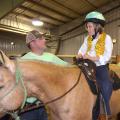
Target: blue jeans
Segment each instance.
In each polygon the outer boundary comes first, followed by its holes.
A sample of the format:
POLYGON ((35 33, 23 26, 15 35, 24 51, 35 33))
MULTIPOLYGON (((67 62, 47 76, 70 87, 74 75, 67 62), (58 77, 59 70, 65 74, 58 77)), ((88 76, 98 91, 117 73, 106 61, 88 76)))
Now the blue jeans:
POLYGON ((35 109, 31 111, 26 112, 20 115, 20 120, 48 120, 47 114, 45 108, 46 107, 40 107, 39 109, 35 109))
MULTIPOLYGON (((103 66, 98 66, 96 70, 96 77, 97 83, 99 87, 101 93, 105 103, 106 111, 107 115, 111 115, 111 112, 109 102, 110 98, 112 94, 112 81, 110 77, 108 69, 106 65, 101 65, 103 66)), ((94 118, 96 118, 93 120, 96 120, 100 112, 100 102, 98 99, 98 105, 96 109, 93 114, 94 114, 94 118)))

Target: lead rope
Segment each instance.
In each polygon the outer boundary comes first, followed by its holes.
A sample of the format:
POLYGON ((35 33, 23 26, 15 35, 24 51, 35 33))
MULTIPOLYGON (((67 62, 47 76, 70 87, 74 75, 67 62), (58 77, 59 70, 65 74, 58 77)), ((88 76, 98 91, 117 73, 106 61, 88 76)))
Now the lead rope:
POLYGON ((27 98, 27 91, 25 87, 22 74, 21 70, 20 70, 18 65, 18 61, 16 59, 16 64, 17 62, 16 67, 16 75, 15 73, 16 77, 16 81, 18 84, 19 79, 21 81, 24 92, 24 98, 23 102, 21 106, 21 108, 22 110, 24 106, 27 98))
POLYGON ((21 110, 20 114, 21 113, 22 113, 35 109, 40 107, 44 105, 51 104, 49 103, 55 102, 63 97, 73 90, 77 85, 80 81, 81 79, 80 78, 82 73, 81 70, 80 70, 78 78, 75 84, 68 90, 63 94, 62 95, 51 100, 44 103, 41 103, 36 106, 31 107, 26 109, 21 110))
MULTIPOLYGON (((25 87, 22 74, 21 70, 20 70, 18 65, 18 61, 16 59, 16 73, 15 71, 16 82, 18 85, 19 79, 21 83, 24 91, 24 99, 20 108, 20 109, 24 109, 22 108, 26 105, 25 104, 27 97, 27 91, 25 87)), ((20 117, 18 115, 18 111, 12 113, 11 114, 9 113, 15 120, 20 120, 20 117)))

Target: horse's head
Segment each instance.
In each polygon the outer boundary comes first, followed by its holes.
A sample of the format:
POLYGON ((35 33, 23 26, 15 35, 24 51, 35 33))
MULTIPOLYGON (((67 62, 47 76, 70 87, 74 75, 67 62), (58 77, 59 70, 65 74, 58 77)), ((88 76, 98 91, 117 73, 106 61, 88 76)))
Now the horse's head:
POLYGON ((18 108, 21 104, 24 96, 22 95, 24 95, 20 84, 16 84, 15 75, 15 66, 14 62, 9 59, 1 50, 0 52, 0 107, 5 110, 13 110, 18 108))

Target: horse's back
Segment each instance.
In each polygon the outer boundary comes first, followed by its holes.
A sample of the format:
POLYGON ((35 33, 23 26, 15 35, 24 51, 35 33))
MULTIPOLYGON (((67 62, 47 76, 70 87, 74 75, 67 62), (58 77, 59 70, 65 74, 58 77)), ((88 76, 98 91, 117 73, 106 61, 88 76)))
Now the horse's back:
POLYGON ((109 66, 110 70, 114 71, 119 77, 120 79, 120 67, 116 64, 110 64, 109 66))

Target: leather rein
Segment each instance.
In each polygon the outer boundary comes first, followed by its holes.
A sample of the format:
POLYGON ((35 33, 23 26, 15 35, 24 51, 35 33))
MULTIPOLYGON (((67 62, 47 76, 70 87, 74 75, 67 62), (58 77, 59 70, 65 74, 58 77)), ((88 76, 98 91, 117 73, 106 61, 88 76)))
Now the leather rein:
POLYGON ((81 78, 82 71, 80 70, 78 78, 75 84, 68 90, 63 94, 60 96, 48 101, 44 103, 40 103, 30 107, 26 107, 21 110, 20 113, 23 113, 28 111, 34 109, 47 105, 57 101, 65 96, 75 88, 80 81, 80 76, 81 78))
POLYGON ((60 96, 48 101, 44 103, 38 103, 40 104, 27 108, 29 107, 24 107, 27 96, 27 92, 25 87, 22 74, 19 68, 18 61, 16 63, 17 68, 16 66, 16 82, 12 89, 4 96, 2 98, 2 99, 6 97, 5 96, 6 96, 12 92, 17 86, 19 82, 18 81, 20 80, 22 84, 22 86, 24 90, 24 98, 23 102, 21 106, 21 109, 17 111, 9 112, 8 110, 8 112, 5 110, 1 110, 4 112, 8 114, 13 115, 11 116, 17 120, 18 118, 18 114, 20 114, 28 111, 34 109, 38 108, 42 106, 45 106, 46 105, 57 101, 65 96, 75 88, 80 81, 80 76, 81 78, 82 71, 80 70, 78 78, 74 85, 68 90, 60 96))

